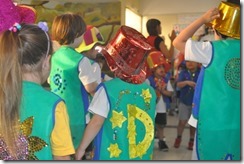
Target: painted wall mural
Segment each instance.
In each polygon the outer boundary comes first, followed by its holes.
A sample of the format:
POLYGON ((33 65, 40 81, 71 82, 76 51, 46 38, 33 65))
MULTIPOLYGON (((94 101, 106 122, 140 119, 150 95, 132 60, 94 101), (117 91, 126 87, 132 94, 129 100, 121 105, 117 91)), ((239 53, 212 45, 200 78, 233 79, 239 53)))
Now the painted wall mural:
POLYGON ((91 25, 95 26, 99 29, 103 36, 106 42, 107 43, 115 34, 119 28, 121 23, 121 2, 117 2, 97 3, 77 3, 65 2, 63 1, 58 4, 52 5, 54 4, 50 1, 39 1, 33 0, 27 5, 29 5, 35 8, 37 12, 37 22, 42 21, 46 21, 48 24, 50 30, 51 28, 52 21, 56 15, 58 15, 62 14, 66 12, 72 12, 80 14, 84 19, 87 25, 91 25))

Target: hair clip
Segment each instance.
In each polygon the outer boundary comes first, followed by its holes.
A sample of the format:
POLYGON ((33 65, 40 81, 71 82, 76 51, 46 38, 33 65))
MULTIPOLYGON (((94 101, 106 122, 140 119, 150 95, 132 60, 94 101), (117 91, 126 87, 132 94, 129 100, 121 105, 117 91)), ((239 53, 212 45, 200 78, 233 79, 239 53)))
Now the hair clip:
POLYGON ((37 26, 43 30, 47 38, 48 42, 47 50, 46 57, 48 56, 50 49, 50 39, 48 33, 47 34, 49 27, 48 29, 47 22, 38 22, 37 26))
POLYGON ((49 29, 46 22, 39 22, 38 25, 38 27, 42 29, 43 31, 48 32, 49 29))
POLYGON ((16 32, 21 29, 21 25, 18 23, 14 23, 14 25, 8 29, 11 30, 9 31, 16 32))

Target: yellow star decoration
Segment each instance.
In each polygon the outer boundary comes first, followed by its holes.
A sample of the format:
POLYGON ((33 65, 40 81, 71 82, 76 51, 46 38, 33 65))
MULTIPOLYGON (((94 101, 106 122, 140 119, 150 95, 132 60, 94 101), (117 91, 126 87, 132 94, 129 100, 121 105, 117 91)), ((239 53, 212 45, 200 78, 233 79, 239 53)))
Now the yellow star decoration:
POLYGON ((150 103, 150 101, 152 97, 151 93, 150 93, 149 89, 145 89, 147 90, 142 89, 142 94, 141 95, 144 99, 145 103, 150 103))
POLYGON ((110 152, 110 158, 117 157, 119 157, 120 153, 122 152, 119 148, 117 143, 115 144, 110 144, 110 147, 106 149, 110 152))
POLYGON ((119 113, 113 110, 112 112, 112 116, 110 120, 112 123, 112 129, 113 129, 117 126, 121 128, 123 123, 123 122, 127 120, 125 116, 124 118, 122 111, 120 112, 119 113))
POLYGON ((33 123, 34 121, 34 116, 26 118, 21 124, 21 127, 20 127, 23 134, 27 139, 28 141, 28 160, 38 160, 34 153, 41 150, 42 149, 47 146, 47 143, 43 140, 40 138, 36 136, 30 136, 32 132, 33 123))

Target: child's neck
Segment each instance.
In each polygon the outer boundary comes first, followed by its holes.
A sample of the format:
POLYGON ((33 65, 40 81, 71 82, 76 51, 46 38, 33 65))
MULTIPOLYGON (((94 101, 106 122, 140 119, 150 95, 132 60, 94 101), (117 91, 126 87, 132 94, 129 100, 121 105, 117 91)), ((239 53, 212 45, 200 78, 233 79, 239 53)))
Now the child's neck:
POLYGON ((22 76, 23 76, 23 80, 28 81, 30 81, 38 84, 42 84, 42 79, 41 79, 39 74, 31 73, 23 73, 22 76))
POLYGON ((73 44, 62 45, 65 46, 70 47, 74 49, 76 48, 74 44, 72 43, 73 44))

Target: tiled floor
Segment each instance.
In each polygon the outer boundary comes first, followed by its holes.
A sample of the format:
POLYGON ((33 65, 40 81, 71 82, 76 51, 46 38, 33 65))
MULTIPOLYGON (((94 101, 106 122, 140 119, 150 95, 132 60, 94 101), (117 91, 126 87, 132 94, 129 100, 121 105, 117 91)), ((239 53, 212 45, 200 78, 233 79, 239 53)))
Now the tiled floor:
POLYGON ((176 112, 174 116, 167 116, 167 125, 165 129, 166 142, 169 148, 169 151, 167 152, 159 151, 158 146, 158 139, 155 139, 155 144, 154 151, 153 160, 175 160, 173 161, 181 160, 179 161, 186 160, 191 160, 192 151, 187 149, 189 137, 189 129, 188 124, 186 127, 183 133, 182 140, 181 144, 179 148, 174 148, 174 142, 177 134, 177 130, 176 127, 178 123, 178 114, 177 116, 176 112))

